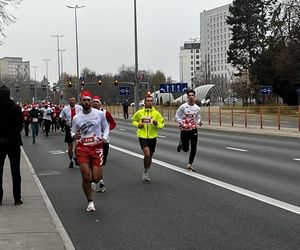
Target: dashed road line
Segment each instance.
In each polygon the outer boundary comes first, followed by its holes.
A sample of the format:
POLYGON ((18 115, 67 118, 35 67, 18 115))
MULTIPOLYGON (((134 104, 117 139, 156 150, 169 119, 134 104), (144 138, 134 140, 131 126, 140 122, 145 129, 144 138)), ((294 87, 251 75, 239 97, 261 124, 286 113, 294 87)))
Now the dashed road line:
POLYGON ((248 152, 248 150, 244 149, 237 148, 231 147, 226 147, 226 149, 231 150, 243 152, 248 152))
MULTIPOLYGON (((201 180, 220 187, 231 191, 265 203, 282 209, 296 214, 300 214, 300 207, 279 200, 247 190, 230 184, 222 181, 217 180, 195 172, 190 172, 185 169, 179 167, 159 160, 153 159, 152 162, 159 165, 173 170, 181 173, 201 180)), ((139 158, 143 159, 144 156, 140 154, 112 145, 109 146, 116 150, 133 156, 139 158)))

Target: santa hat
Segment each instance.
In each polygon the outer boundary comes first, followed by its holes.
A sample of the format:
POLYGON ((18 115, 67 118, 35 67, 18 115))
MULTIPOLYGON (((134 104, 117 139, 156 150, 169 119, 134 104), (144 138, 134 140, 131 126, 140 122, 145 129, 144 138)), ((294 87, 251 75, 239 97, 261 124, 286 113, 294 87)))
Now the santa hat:
POLYGON ((81 99, 92 99, 92 95, 88 90, 84 90, 81 94, 81 96, 80 94, 81 99))
POLYGON ((101 98, 98 96, 94 96, 93 99, 93 101, 96 101, 101 102, 101 98))

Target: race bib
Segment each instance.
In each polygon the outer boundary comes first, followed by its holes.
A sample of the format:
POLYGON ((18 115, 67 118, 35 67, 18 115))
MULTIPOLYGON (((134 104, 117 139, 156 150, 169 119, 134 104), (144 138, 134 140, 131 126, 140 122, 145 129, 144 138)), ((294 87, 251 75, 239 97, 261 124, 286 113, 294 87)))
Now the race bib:
POLYGON ((38 118, 34 118, 33 117, 32 122, 38 122, 38 118))
POLYGON ((142 120, 143 123, 146 124, 151 124, 152 122, 152 121, 151 117, 143 117, 142 120))
POLYGON ((81 143, 82 141, 83 145, 87 146, 88 145, 92 145, 96 144, 97 141, 96 138, 95 134, 91 134, 91 135, 82 136, 81 139, 81 143))
POLYGON ((194 118, 194 114, 186 114, 186 117, 190 119, 194 118))
POLYGON ((27 121, 27 117, 24 117, 24 120, 27 121))

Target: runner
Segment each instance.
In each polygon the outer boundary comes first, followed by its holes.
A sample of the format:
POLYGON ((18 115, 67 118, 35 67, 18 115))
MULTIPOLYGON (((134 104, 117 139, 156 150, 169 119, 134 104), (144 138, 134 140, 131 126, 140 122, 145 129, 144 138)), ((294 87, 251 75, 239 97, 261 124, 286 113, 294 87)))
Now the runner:
POLYGON ((187 166, 188 170, 195 172, 195 171, 192 165, 196 154, 198 134, 197 133, 197 125, 202 126, 200 108, 195 102, 195 91, 191 89, 187 91, 187 95, 188 101, 180 106, 177 111, 175 116, 176 120, 179 124, 181 132, 180 135, 180 141, 177 147, 177 151, 180 153, 181 149, 185 152, 189 152, 189 142, 191 142, 191 149, 189 158, 189 162, 187 166))
MULTIPOLYGON (((70 161, 69 168, 73 168, 74 167, 73 156, 74 156, 73 152, 74 146, 73 139, 71 136, 70 129, 71 129, 73 117, 82 110, 82 106, 76 104, 76 99, 73 97, 69 97, 69 105, 65 106, 62 110, 59 116, 64 122, 63 122, 65 125, 65 143, 69 144, 68 145, 68 154, 70 161)), ((74 160, 76 164, 76 156, 74 159, 74 160)))
POLYGON ((138 136, 141 148, 144 154, 144 169, 142 179, 149 182, 150 181, 149 174, 150 166, 152 162, 152 158, 155 151, 156 143, 157 139, 157 130, 164 127, 164 120, 160 113, 153 107, 153 97, 150 95, 148 95, 145 100, 145 107, 139 110, 134 114, 132 118, 132 122, 133 126, 137 127, 137 136, 138 136))
MULTIPOLYGON (((109 126, 109 130, 111 130, 115 128, 116 126, 115 120, 113 118, 110 113, 106 110, 104 108, 101 103, 101 100, 99 96, 94 96, 93 99, 93 108, 100 110, 103 112, 107 122, 109 126)), ((105 192, 105 185, 103 179, 103 170, 101 167, 101 173, 100 182, 98 183, 97 184, 96 188, 97 192, 101 192, 101 193, 105 192)), ((109 137, 106 144, 105 142, 103 145, 103 161, 102 168, 106 163, 106 162, 109 150, 109 137)))
POLYGON ((32 108, 29 112, 29 119, 31 123, 32 139, 32 143, 35 144, 35 139, 37 135, 38 137, 39 129, 39 121, 40 111, 37 109, 36 104, 32 104, 32 108))
POLYGON ((85 90, 81 95, 81 104, 84 109, 75 116, 72 123, 71 134, 74 139, 78 142, 76 149, 77 160, 79 164, 82 177, 82 186, 88 202, 87 211, 96 211, 92 197, 91 188, 91 182, 98 183, 100 180, 100 173, 103 160, 103 143, 107 142, 109 131, 109 127, 102 111, 92 108, 92 96, 90 92, 85 90))
POLYGON ((29 110, 27 104, 25 104, 24 103, 22 112, 23 118, 24 128, 25 132, 25 136, 28 136, 29 130, 29 123, 30 125, 29 116, 29 110))

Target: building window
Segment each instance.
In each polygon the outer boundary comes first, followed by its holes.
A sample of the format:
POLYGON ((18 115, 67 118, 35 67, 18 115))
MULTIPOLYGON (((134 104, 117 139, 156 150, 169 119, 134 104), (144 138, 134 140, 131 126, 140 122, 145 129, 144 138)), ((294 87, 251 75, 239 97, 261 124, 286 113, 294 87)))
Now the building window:
POLYGON ((196 59, 199 59, 199 55, 196 55, 196 59))
POLYGON ((191 65, 193 65, 193 61, 191 61, 191 65))

